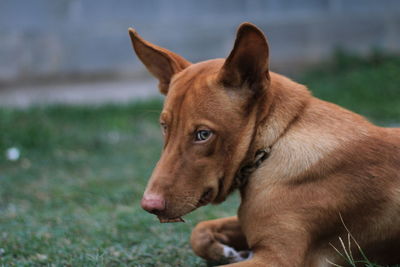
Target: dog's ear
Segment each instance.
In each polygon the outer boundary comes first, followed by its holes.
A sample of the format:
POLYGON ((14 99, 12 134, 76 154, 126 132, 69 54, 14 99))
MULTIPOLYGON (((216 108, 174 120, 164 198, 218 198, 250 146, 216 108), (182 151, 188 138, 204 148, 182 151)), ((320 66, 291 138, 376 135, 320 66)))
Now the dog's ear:
POLYGON ((269 79, 269 71, 268 67, 269 49, 267 41, 262 31, 252 24, 247 22, 240 25, 238 29, 234 47, 224 64, 219 74, 219 78, 223 85, 232 88, 240 88, 246 86, 254 92, 261 89, 269 79))
POLYGON ((191 63, 182 57, 168 50, 155 45, 141 38, 133 28, 129 28, 129 33, 132 43, 134 50, 139 58, 150 72, 159 80, 159 88, 161 93, 165 95, 167 94, 170 82, 173 75, 179 72, 190 65, 191 63))

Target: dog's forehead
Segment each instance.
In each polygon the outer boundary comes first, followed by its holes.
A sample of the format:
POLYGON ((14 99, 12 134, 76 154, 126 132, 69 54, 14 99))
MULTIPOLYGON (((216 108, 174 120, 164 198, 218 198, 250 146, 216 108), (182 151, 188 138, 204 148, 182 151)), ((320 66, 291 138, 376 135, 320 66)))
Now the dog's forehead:
POLYGON ((164 105, 164 109, 167 110, 177 109, 184 101, 193 103, 199 101, 205 101, 212 98, 219 89, 218 88, 217 76, 224 61, 223 59, 216 59, 193 64, 173 77, 164 105))
POLYGON ((204 87, 210 87, 210 83, 215 80, 215 79, 223 64, 224 60, 222 59, 216 59, 212 60, 205 61, 191 65, 179 73, 174 76, 171 82, 170 89, 171 94, 184 94, 186 90, 199 90, 195 88, 204 87))

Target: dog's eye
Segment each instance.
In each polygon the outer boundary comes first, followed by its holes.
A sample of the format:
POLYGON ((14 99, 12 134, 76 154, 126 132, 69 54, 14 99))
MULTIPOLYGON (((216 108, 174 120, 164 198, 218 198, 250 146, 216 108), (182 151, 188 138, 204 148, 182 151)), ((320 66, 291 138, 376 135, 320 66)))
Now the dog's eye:
POLYGON ((196 132, 195 140, 196 142, 200 142, 208 140, 211 136, 212 135, 212 131, 208 130, 200 130, 196 132))
POLYGON ((161 126, 162 134, 165 135, 166 135, 167 129, 167 125, 165 123, 161 123, 160 126, 161 126))

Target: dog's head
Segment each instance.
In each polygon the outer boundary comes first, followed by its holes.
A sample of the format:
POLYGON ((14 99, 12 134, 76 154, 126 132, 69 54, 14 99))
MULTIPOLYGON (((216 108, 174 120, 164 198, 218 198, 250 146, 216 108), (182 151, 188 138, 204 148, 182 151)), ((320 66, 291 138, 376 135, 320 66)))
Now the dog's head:
POLYGON ((155 168, 146 188, 141 204, 144 209, 157 215, 161 222, 180 221, 182 216, 203 205, 210 203, 218 203, 224 200, 231 191, 235 174, 246 156, 254 136, 259 115, 256 110, 264 104, 270 81, 268 69, 268 46, 265 36, 257 27, 249 23, 244 23, 239 27, 234 47, 227 59, 216 59, 193 64, 172 52, 143 40, 133 29, 128 29, 135 52, 146 67, 159 81, 159 89, 166 97, 160 119, 160 123, 164 139, 164 148, 160 159, 155 168))

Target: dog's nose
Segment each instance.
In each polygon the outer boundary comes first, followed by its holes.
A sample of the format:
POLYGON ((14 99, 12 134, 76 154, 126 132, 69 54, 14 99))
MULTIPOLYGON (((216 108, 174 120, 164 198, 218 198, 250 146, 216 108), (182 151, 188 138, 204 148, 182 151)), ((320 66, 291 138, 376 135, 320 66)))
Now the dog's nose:
POLYGON ((155 194, 145 194, 142 199, 141 201, 141 205, 143 209, 151 213, 156 214, 157 214, 165 210, 165 201, 163 197, 159 195, 155 194))

